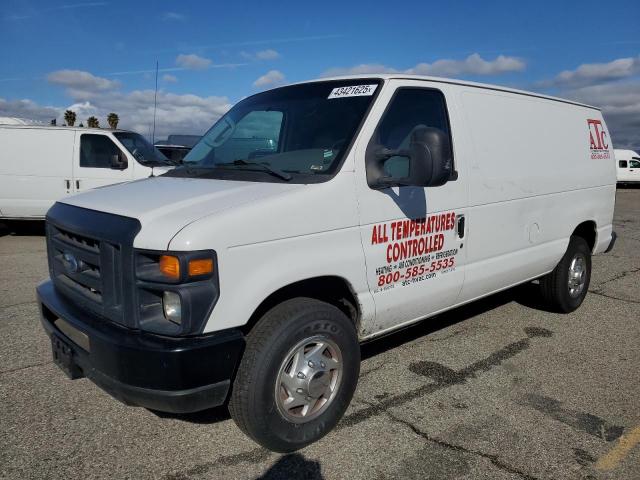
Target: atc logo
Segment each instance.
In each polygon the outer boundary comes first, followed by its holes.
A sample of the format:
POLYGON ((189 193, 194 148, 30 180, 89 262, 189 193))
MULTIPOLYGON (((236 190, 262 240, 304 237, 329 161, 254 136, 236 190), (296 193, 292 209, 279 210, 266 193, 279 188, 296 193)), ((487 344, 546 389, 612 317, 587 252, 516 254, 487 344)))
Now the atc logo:
POLYGON ((609 147, 607 138, 607 134, 604 129, 600 120, 594 119, 587 119, 590 137, 590 141, 591 159, 610 159, 609 147))

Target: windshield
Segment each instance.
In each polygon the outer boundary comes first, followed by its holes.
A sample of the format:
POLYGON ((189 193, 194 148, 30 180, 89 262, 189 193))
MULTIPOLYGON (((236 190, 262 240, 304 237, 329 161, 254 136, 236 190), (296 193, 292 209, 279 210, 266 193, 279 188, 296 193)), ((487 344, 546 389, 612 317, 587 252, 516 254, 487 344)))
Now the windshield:
POLYGON ((114 132, 114 135, 134 157, 139 163, 145 166, 160 166, 175 165, 175 162, 171 162, 168 158, 145 139, 142 135, 131 132, 114 132))
POLYGON ((335 173, 370 105, 379 84, 379 80, 365 79, 319 82, 285 87, 255 95, 237 104, 212 127, 184 158, 184 167, 174 174, 190 176, 212 176, 219 178, 223 171, 234 170, 234 178, 238 178, 237 172, 242 172, 246 176, 250 174, 258 180, 273 181, 308 181, 310 176, 326 176, 335 173))

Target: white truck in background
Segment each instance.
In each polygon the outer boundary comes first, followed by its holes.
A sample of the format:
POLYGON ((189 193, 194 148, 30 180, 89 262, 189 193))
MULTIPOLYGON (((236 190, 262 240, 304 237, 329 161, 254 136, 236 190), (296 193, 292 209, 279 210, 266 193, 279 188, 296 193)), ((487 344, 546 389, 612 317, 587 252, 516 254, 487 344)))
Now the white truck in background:
POLYGON ((157 150, 138 133, 122 130, 93 129, 76 127, 0 125, 0 220, 31 220, 44 219, 46 212, 55 202, 69 195, 86 191, 97 187, 139 179, 166 172, 172 164, 157 150))
POLYGON ((615 149, 614 153, 616 164, 617 183, 622 184, 635 184, 640 183, 640 155, 636 152, 632 150, 615 149))
POLYGON ((51 338, 54 360, 70 378, 88 377, 122 402, 168 412, 193 412, 226 403, 241 430, 265 447, 282 452, 297 450, 321 438, 337 424, 351 401, 359 377, 361 341, 372 339, 453 308, 528 281, 539 280, 541 293, 550 308, 565 313, 578 309, 588 292, 592 256, 612 249, 615 237, 612 227, 616 182, 613 151, 604 119, 598 108, 527 92, 455 80, 392 74, 333 78, 287 86, 260 93, 240 101, 211 128, 178 167, 161 176, 100 189, 60 200, 47 213, 47 243, 51 279, 37 287, 42 326, 51 338))

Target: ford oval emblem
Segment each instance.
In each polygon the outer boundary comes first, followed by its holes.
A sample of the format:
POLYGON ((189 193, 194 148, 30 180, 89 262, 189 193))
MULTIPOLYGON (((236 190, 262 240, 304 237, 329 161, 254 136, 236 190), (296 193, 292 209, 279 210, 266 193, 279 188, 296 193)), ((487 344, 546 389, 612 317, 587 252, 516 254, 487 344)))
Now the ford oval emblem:
POLYGON ((72 253, 64 253, 63 258, 63 263, 65 270, 69 273, 78 273, 80 269, 80 265, 78 260, 76 258, 72 253))

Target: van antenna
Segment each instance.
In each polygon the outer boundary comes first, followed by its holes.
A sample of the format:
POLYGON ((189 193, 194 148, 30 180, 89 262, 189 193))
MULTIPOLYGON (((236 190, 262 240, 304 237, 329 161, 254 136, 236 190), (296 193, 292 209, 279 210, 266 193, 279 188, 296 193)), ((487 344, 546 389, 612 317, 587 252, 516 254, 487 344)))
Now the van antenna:
POLYGON ((154 102, 153 124, 152 139, 152 144, 155 144, 155 139, 156 117, 157 100, 158 80, 158 61, 156 61, 155 83, 154 102))

